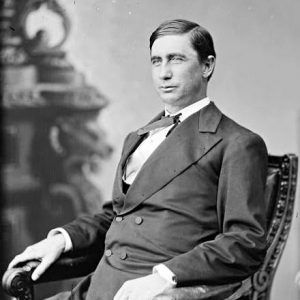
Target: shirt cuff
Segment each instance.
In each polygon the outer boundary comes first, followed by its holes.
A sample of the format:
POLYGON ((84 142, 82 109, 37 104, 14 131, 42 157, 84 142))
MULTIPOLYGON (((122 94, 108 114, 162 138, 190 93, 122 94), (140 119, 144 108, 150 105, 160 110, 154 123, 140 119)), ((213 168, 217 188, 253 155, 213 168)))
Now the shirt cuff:
POLYGON ((153 273, 157 273, 162 277, 169 282, 175 287, 177 285, 177 281, 176 276, 170 269, 163 264, 160 264, 153 267, 153 273))
POLYGON ((53 229, 48 233, 47 238, 55 235, 61 233, 63 236, 65 240, 65 244, 64 253, 69 251, 73 249, 73 247, 71 239, 68 233, 65 229, 59 227, 54 229, 53 229))

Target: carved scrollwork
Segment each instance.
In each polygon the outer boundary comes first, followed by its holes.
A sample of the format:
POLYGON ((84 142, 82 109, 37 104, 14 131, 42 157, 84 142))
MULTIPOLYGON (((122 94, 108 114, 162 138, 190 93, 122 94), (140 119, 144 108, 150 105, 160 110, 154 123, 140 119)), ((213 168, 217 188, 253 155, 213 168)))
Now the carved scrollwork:
POLYGON ((86 110, 101 109, 105 107, 107 103, 107 99, 95 88, 91 86, 67 86, 57 85, 53 84, 50 88, 41 85, 40 92, 42 97, 44 97, 52 106, 63 107, 70 109, 86 110))
MULTIPOLYGON (((60 4, 61 0, 3 0, 0 16, 1 43, 3 47, 0 51, 0 62, 2 66, 0 74, 3 87, 3 95, 1 105, 5 113, 5 123, 23 129, 12 138, 6 138, 5 142, 12 141, 16 149, 9 148, 10 156, 4 158, 4 168, 12 172, 5 173, 8 188, 4 192, 13 193, 13 197, 20 198, 25 205, 21 204, 25 223, 27 243, 37 238, 39 231, 50 226, 55 227, 71 220, 82 213, 98 211, 102 204, 99 177, 101 165, 104 159, 108 158, 112 150, 106 141, 104 133, 99 124, 99 113, 109 101, 96 88, 87 84, 84 75, 80 72, 68 61, 66 52, 61 49, 70 32, 70 21, 66 11, 60 4), (38 231, 31 223, 33 219, 40 224, 38 231), (48 20, 44 23, 36 21, 43 16, 48 20), (33 217, 32 206, 37 213, 33 217), (41 24, 45 24, 46 29, 41 29, 41 24), (52 20, 56 27, 52 26, 52 20)), ((32 300, 32 283, 22 269, 12 283, 12 289, 16 292, 12 296, 24 300, 32 300)), ((16 251, 18 244, 12 239, 12 254, 16 251)), ((14 232, 21 234, 17 227, 14 232)))
POLYGON ((293 155, 285 155, 279 164, 277 161, 277 167, 281 169, 279 176, 279 184, 276 205, 274 211, 273 220, 268 235, 268 251, 263 266, 253 277, 253 299, 268 299, 272 282, 282 254, 285 246, 291 225, 294 204, 297 175, 297 157, 293 155))
POLYGON ((105 135, 99 125, 98 120, 98 110, 94 111, 67 115, 64 114, 50 121, 46 127, 43 119, 43 125, 33 140, 31 160, 32 171, 36 177, 41 178, 43 185, 50 195, 51 199, 57 203, 57 207, 71 203, 75 213, 90 212, 94 211, 100 208, 101 204, 101 194, 99 188, 93 179, 99 172, 102 160, 108 158, 111 153, 112 149, 106 142, 105 135), (49 165, 51 165, 51 172, 49 172, 49 165), (43 159, 47 156, 47 160, 43 159))
POLYGON ((111 149, 105 142, 105 136, 98 123, 97 117, 98 117, 97 112, 93 112, 83 115, 62 116, 56 119, 54 129, 52 129, 52 135, 51 145, 55 145, 54 150, 56 150, 58 154, 64 157, 69 155, 82 156, 84 159, 91 155, 97 155, 102 158, 106 158, 110 153, 111 149), (53 135, 53 130, 56 131, 53 135))
POLYGON ((15 24, 14 20, 16 13, 16 4, 15 0, 6 0, 1 2, 0 28, 1 34, 0 65, 2 66, 13 65, 18 66, 24 64, 28 62, 28 58, 26 53, 22 47, 21 48, 22 41, 20 37, 17 33, 15 24))
POLYGON ((27 60, 27 56, 23 49, 9 46, 7 46, 0 50, 0 64, 3 65, 20 65, 26 62, 27 60))
POLYGON ((11 92, 4 91, 3 93, 2 106, 6 108, 21 108, 21 107, 25 108, 25 107, 29 108, 34 107, 34 108, 47 105, 44 99, 40 97, 39 93, 35 90, 29 89, 30 90, 13 91, 15 92, 9 91, 11 92))
MULTIPOLYGON (((97 114, 93 113, 86 116, 78 116, 66 117, 58 119, 55 126, 52 130, 51 144, 58 155, 62 160, 63 172, 65 175, 65 179, 73 188, 76 187, 77 192, 84 200, 84 208, 80 210, 91 212, 96 209, 98 209, 99 201, 101 197, 99 190, 89 178, 91 174, 97 173, 97 170, 100 169, 101 161, 109 156, 112 150, 110 146, 106 144, 103 132, 98 124, 97 118, 97 114)), ((78 200, 76 200, 73 207, 79 207, 78 200)), ((59 190, 60 193, 66 191, 66 189, 62 190, 59 190)))
POLYGON ((269 284, 270 279, 269 274, 265 271, 261 271, 257 273, 253 276, 253 286, 256 291, 261 292, 265 291, 267 288, 269 284))
POLYGON ((68 37, 70 32, 71 24, 70 20, 66 12, 57 0, 29 0, 26 4, 23 10, 20 21, 21 25, 22 33, 23 38, 30 52, 52 52, 58 50, 64 44, 68 37), (28 18, 31 13, 40 9, 44 5, 48 9, 56 14, 61 18, 62 22, 63 35, 61 40, 54 45, 49 45, 49 33, 46 29, 41 29, 37 30, 35 35, 33 38, 29 36, 27 29, 26 22, 28 18))
POLYGON ((8 294, 21 300, 33 300, 33 291, 32 282, 30 278, 30 273, 23 271, 25 272, 20 272, 20 270, 18 269, 11 269, 5 273, 5 275, 2 280, 2 283, 4 290, 5 288, 8 294))
POLYGON ((39 55, 38 57, 38 61, 39 65, 46 66, 54 68, 60 68, 64 69, 68 68, 74 70, 73 66, 71 64, 66 58, 64 53, 62 52, 57 52, 55 53, 51 53, 51 57, 50 55, 39 55))

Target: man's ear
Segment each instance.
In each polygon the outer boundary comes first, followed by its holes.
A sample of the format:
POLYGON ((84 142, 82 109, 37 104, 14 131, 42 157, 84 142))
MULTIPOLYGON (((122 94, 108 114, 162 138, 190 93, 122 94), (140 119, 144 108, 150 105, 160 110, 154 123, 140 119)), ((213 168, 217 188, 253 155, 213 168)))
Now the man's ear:
POLYGON ((203 77, 205 78, 209 78, 213 72, 213 71, 215 67, 215 57, 213 55, 209 55, 205 61, 203 63, 203 77))

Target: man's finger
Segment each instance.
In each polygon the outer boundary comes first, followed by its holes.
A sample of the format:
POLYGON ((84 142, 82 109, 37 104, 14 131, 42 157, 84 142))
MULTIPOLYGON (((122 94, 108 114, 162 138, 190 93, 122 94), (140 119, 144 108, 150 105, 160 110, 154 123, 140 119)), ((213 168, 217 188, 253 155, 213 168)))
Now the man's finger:
POLYGON ((8 269, 10 269, 14 267, 20 263, 25 262, 29 260, 36 259, 40 259, 33 254, 34 253, 23 252, 22 254, 15 256, 15 257, 10 263, 8 267, 8 269))
POLYGON ((33 272, 31 277, 33 281, 36 281, 49 267, 52 264, 53 260, 48 258, 46 258, 42 260, 42 261, 33 272))
POLYGON ((9 269, 13 268, 17 263, 17 258, 16 257, 9 263, 8 268, 9 269))

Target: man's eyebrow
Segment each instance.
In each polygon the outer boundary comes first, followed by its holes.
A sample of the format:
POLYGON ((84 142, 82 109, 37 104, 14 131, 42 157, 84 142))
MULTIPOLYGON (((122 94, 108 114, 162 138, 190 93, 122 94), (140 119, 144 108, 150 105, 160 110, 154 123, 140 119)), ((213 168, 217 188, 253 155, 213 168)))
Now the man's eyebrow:
POLYGON ((174 52, 176 53, 171 53, 167 55, 168 58, 177 57, 187 58, 185 57, 187 56, 181 53, 178 53, 174 52))
MULTIPOLYGON (((173 57, 179 57, 186 58, 186 55, 181 53, 175 52, 174 53, 170 53, 165 56, 169 59, 173 57)), ((152 60, 161 59, 161 56, 155 55, 153 56, 151 56, 151 62, 152 60)))
POLYGON ((151 61, 158 59, 161 59, 161 57, 156 55, 152 56, 151 57, 151 61))
POLYGON ((170 53, 166 56, 180 56, 185 57, 185 55, 181 53, 177 52, 173 52, 175 53, 170 53))

